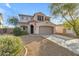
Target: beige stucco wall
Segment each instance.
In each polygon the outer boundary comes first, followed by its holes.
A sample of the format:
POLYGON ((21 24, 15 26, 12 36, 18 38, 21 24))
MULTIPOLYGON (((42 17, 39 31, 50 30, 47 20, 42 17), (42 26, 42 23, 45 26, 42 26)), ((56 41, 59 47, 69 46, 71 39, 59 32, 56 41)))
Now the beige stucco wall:
MULTIPOLYGON (((46 26, 54 28, 54 25, 52 23, 48 22, 38 22, 40 23, 36 23, 36 25, 35 34, 39 34, 40 31, 39 30, 41 26, 46 26)), ((53 28, 52 32, 54 30, 53 28)))
POLYGON ((73 29, 68 30, 67 28, 66 30, 66 34, 72 35, 76 36, 75 31, 74 33, 73 29))
POLYGON ((40 13, 36 13, 33 18, 33 20, 39 21, 37 19, 38 14, 40 16, 42 16, 44 17, 44 21, 46 16, 40 13))
POLYGON ((37 25, 42 26, 49 26, 54 27, 54 24, 50 22, 46 21, 45 22, 41 22, 37 23, 37 25))
POLYGON ((64 30, 64 26, 55 26, 55 31, 53 32, 57 33, 61 33, 61 34, 65 33, 64 30))
POLYGON ((34 33, 35 35, 36 27, 36 23, 34 22, 30 22, 28 26, 29 34, 31 31, 29 30, 31 30, 30 26, 33 25, 34 27, 34 33))
POLYGON ((30 25, 33 25, 34 27, 34 34, 39 34, 40 30, 39 32, 39 29, 41 26, 46 26, 54 28, 53 30, 52 28, 54 34, 55 33, 62 33, 63 35, 64 31, 64 27, 59 25, 60 26, 55 26, 55 25, 49 22, 36 22, 38 23, 34 22, 30 22, 29 24, 19 24, 17 25, 18 27, 23 26, 27 26, 28 28, 28 33, 30 33, 30 25))
POLYGON ((36 25, 35 30, 35 34, 39 34, 39 25, 36 25))
POLYGON ((27 26, 28 28, 28 33, 30 33, 30 25, 33 25, 34 27, 34 34, 39 34, 39 27, 42 26, 54 27, 54 25, 48 21, 45 20, 46 16, 48 19, 49 17, 41 13, 36 13, 31 20, 30 22, 29 20, 29 22, 25 19, 19 21, 24 23, 20 24, 22 23, 19 24, 18 22, 17 27, 23 26, 27 26), (38 21, 37 18, 38 15, 44 16, 44 21, 38 21), (35 20, 35 21, 34 22, 34 20, 35 20), (26 23, 28 24, 25 24, 26 23))

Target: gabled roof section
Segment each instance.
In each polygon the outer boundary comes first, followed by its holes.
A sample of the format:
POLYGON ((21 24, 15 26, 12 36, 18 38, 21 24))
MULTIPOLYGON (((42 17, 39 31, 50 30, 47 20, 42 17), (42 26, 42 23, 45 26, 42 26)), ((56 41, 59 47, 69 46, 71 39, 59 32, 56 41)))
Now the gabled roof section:
POLYGON ((63 26, 63 24, 56 24, 56 26, 63 26))
POLYGON ((45 14, 41 12, 38 12, 33 15, 40 14, 47 16, 45 14))
MULTIPOLYGON (((45 16, 46 16, 45 14, 41 12, 38 12, 33 15, 34 16, 37 14, 41 14, 45 16)), ((47 16, 48 17, 50 18, 51 17, 47 16)))

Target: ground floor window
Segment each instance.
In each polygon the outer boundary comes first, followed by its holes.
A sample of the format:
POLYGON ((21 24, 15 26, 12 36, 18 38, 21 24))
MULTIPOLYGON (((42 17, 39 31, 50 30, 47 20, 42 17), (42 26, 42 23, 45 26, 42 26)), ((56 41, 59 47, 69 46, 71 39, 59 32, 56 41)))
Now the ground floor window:
POLYGON ((21 26, 22 30, 25 30, 23 31, 27 30, 27 26, 21 26))

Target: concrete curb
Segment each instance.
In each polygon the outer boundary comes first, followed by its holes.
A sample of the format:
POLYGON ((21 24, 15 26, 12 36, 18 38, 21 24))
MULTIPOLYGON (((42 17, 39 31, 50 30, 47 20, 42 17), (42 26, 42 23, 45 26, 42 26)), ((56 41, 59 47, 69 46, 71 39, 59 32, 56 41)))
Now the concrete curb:
POLYGON ((28 50, 25 46, 24 49, 25 47, 25 52, 24 56, 27 56, 27 52, 28 50))

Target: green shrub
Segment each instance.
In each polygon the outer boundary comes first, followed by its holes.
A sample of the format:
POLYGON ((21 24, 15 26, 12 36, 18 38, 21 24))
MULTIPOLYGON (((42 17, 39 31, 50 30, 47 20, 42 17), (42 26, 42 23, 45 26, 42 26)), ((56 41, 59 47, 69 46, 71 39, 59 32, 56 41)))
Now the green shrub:
POLYGON ((27 35, 28 34, 27 31, 23 31, 18 27, 17 27, 13 29, 13 34, 16 36, 27 35))
POLYGON ((24 47, 23 48, 23 44, 20 38, 19 37, 11 36, 12 35, 8 36, 10 35, 6 35, 4 36, 0 36, 0 55, 3 56, 13 56, 20 55, 21 51, 23 51, 24 47))
POLYGON ((27 35, 29 33, 26 31, 21 31, 22 36, 23 35, 27 35))
POLYGON ((3 28, 3 33, 6 33, 7 32, 7 28, 3 28))
POLYGON ((13 33, 15 36, 19 36, 23 34, 20 33, 22 32, 20 28, 18 27, 17 27, 13 29, 13 33))

